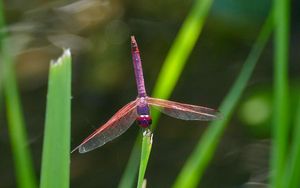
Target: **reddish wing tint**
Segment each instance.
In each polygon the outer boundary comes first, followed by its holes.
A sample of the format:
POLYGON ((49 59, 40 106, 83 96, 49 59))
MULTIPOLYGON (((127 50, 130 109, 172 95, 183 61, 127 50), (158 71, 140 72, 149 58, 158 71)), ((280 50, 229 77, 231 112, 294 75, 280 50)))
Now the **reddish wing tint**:
POLYGON ((136 108, 137 104, 137 100, 136 100, 129 103, 119 110, 115 115, 111 117, 111 119, 93 133, 82 142, 79 146, 75 148, 72 152, 78 149, 80 153, 84 153, 90 151, 99 147, 119 136, 122 134, 130 127, 137 117, 136 108))
POLYGON ((193 105, 180 103, 178 102, 171 101, 160 99, 155 98, 147 97, 147 102, 152 106, 158 107, 159 110, 163 113, 172 117, 185 120, 202 120, 206 121, 218 119, 220 117, 219 113, 216 110, 204 107, 193 105))

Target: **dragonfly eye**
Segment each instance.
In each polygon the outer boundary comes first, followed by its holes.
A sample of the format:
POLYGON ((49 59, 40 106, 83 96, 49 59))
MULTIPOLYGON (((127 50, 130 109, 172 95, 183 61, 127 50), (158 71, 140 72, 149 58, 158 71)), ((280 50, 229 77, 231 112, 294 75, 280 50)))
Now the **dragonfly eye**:
POLYGON ((152 118, 148 115, 141 115, 137 118, 136 122, 137 120, 138 125, 144 128, 146 128, 150 126, 152 122, 152 118))

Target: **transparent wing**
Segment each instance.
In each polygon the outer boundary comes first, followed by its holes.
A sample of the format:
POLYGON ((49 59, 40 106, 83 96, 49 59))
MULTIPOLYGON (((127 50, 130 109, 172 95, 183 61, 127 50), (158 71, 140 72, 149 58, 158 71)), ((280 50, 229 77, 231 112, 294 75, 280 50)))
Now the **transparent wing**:
POLYGON ((150 106, 159 107, 156 109, 158 109, 163 113, 172 117, 184 120, 201 120, 208 121, 217 119, 221 116, 218 111, 209 108, 193 105, 180 103, 178 102, 171 101, 160 99, 148 97, 147 100, 148 104, 152 105, 150 106))
POLYGON ((130 127, 137 117, 136 107, 137 105, 137 100, 136 100, 129 103, 119 110, 115 115, 111 117, 111 119, 89 136, 77 147, 72 151, 72 152, 78 149, 80 153, 84 153, 92 150, 102 146, 106 143, 121 135, 122 134, 130 127))

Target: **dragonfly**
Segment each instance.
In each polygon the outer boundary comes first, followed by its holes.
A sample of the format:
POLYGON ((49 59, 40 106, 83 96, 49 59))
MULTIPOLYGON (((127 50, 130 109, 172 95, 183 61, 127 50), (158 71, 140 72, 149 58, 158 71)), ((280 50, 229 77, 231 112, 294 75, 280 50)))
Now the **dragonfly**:
POLYGON ((134 36, 131 36, 131 50, 138 95, 136 99, 130 102, 123 107, 118 111, 103 125, 82 141, 82 143, 75 148, 72 152, 78 149, 80 153, 85 153, 95 149, 102 146, 106 143, 112 140, 121 135, 136 121, 139 126, 145 129, 149 128, 152 122, 150 114, 150 107, 155 107, 163 113, 167 115, 178 119, 187 120, 199 120, 208 121, 218 119, 220 115, 218 111, 210 108, 188 104, 185 104, 177 102, 162 99, 149 97, 146 92, 144 81, 142 66, 139 49, 136 41, 134 36))

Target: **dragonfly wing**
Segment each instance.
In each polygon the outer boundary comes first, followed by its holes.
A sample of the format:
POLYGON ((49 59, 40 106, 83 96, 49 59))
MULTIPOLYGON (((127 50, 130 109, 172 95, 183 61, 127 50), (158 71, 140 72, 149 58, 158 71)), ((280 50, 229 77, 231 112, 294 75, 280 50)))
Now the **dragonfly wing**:
POLYGON ((92 150, 102 146, 106 143, 121 135, 122 134, 130 127, 137 117, 136 107, 137 105, 137 100, 136 100, 129 103, 119 110, 115 115, 111 117, 111 119, 89 136, 77 147, 72 151, 72 152, 78 149, 80 153, 84 153, 92 150))
POLYGON ((199 120, 208 121, 218 119, 220 116, 219 112, 213 109, 207 108, 205 107, 181 103, 167 100, 160 99, 148 97, 147 101, 151 106, 158 107, 157 109, 158 109, 163 113, 172 117, 184 120, 199 120))

